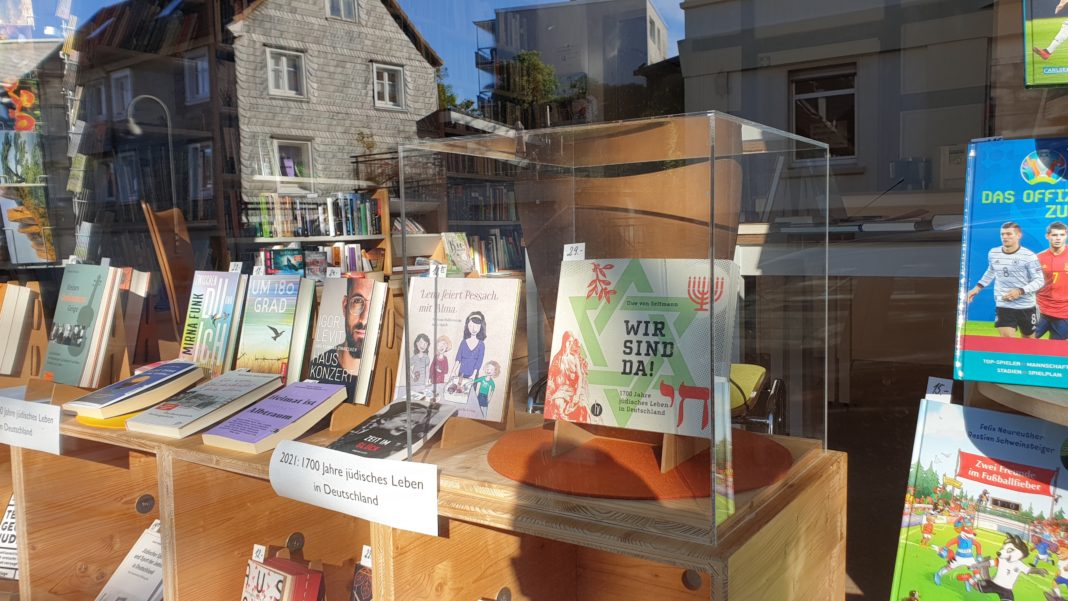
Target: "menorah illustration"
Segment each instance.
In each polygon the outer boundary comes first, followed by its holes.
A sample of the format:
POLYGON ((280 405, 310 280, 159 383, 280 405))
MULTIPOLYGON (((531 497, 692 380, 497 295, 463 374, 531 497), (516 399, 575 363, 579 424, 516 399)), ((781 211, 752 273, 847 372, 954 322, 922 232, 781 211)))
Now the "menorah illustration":
MULTIPOLYGON (((688 298, 697 305, 696 311, 701 312, 707 312, 707 307, 710 301, 710 294, 708 278, 703 276, 690 276, 688 280, 688 298)), ((721 285, 720 278, 717 278, 716 285, 717 300, 723 294, 720 290, 721 285)))

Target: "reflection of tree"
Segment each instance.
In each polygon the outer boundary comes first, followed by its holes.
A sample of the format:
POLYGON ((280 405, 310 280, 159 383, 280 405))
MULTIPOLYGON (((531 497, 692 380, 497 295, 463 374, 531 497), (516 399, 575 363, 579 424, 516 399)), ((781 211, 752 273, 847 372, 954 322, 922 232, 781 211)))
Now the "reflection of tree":
POLYGON ((443 67, 437 67, 435 71, 438 99, 438 109, 445 109, 454 108, 467 113, 475 113, 475 104, 473 100, 467 99, 459 101, 454 89, 453 85, 445 82, 448 76, 447 68, 443 67))
MULTIPOLYGON (((44 187, 10 186, 6 187, 0 184, 0 195, 14 199, 18 205, 7 210, 7 221, 12 224, 18 223, 18 232, 27 237, 40 259, 53 262, 56 258, 47 212, 44 187)), ((12 132, 4 132, 3 141, 0 145, 0 164, 3 170, 3 181, 10 184, 37 184, 42 182, 43 168, 43 156, 35 135, 12 132)))
POLYGON ((556 97, 558 85, 554 67, 543 62, 539 52, 531 50, 523 50, 504 63, 506 85, 504 87, 525 114, 523 120, 527 125, 537 125, 538 106, 549 102, 556 97))

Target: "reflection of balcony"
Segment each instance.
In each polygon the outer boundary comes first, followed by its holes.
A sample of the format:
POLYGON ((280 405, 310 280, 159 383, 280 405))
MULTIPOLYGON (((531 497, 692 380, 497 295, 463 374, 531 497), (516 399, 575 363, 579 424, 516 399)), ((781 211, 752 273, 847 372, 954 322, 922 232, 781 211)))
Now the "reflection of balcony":
POLYGON ((487 47, 485 48, 480 48, 475 51, 475 62, 477 68, 485 70, 493 70, 497 57, 497 49, 494 47, 487 47))

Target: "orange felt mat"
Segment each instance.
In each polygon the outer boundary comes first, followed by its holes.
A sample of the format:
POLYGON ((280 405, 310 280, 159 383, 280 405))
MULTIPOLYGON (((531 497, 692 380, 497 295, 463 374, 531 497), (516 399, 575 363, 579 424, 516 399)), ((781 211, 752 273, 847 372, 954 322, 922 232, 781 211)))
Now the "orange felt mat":
MULTIPOLYGON (((491 467, 505 477, 531 486, 575 495, 603 498, 647 500, 709 497, 711 492, 710 453, 707 449, 666 474, 661 474, 656 445, 611 438, 595 438, 578 448, 554 458, 551 453, 553 433, 552 429, 534 428, 507 432, 491 449, 487 458, 491 467)), ((784 476, 792 464, 792 456, 786 448, 766 437, 734 428, 732 432, 735 493, 764 487, 784 476)))

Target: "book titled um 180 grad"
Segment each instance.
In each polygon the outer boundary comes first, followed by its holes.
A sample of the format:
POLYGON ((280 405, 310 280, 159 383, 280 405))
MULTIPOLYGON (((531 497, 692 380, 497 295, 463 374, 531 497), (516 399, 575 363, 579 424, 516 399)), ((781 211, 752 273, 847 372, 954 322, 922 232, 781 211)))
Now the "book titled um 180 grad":
POLYGON ((235 368, 246 368, 254 372, 281 374, 284 382, 288 384, 299 380, 301 376, 315 289, 314 282, 300 277, 283 275, 265 276, 254 275, 248 279, 248 289, 237 354, 235 368))
POLYGON ((1068 319, 1068 254, 1065 243, 1068 232, 1068 185, 1066 169, 1068 138, 1053 139, 975 141, 969 147, 958 307, 957 333, 954 375, 957 379, 1068 388, 1068 319))
POLYGON ((1068 443, 1068 428, 1028 416, 1014 415, 928 400, 921 402, 905 498, 890 600, 918 598, 924 601, 1015 599, 1019 601, 1046 601, 1060 598, 1066 588, 1053 578, 1060 575, 1061 558, 1068 560, 1068 533, 1064 516, 1068 509, 1068 497, 1065 492, 1067 458, 1061 454, 1068 443))
POLYGON ((203 434, 203 444, 248 453, 260 453, 272 449, 283 440, 292 440, 304 433, 346 399, 346 390, 343 385, 312 382, 297 382, 286 387, 238 413, 203 434))
POLYGON ((194 384, 204 376, 204 370, 194 363, 177 361, 164 364, 63 404, 62 409, 84 416, 100 419, 105 419, 149 407, 165 399, 194 384))
POLYGON ((126 426, 127 430, 174 438, 182 438, 222 420, 277 389, 281 384, 279 375, 254 373, 244 370, 238 370, 225 373, 201 385, 172 397, 127 421, 126 426))
POLYGON ((180 359, 192 361, 210 370, 212 378, 231 368, 237 340, 235 324, 240 323, 244 302, 247 277, 238 273, 205 271, 197 271, 194 276, 180 350, 180 359))

